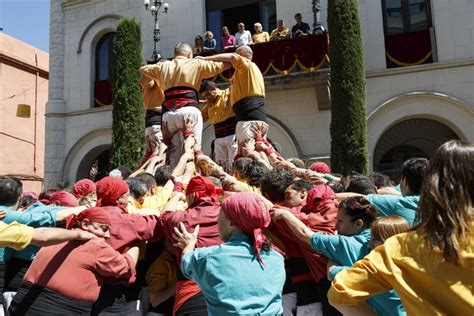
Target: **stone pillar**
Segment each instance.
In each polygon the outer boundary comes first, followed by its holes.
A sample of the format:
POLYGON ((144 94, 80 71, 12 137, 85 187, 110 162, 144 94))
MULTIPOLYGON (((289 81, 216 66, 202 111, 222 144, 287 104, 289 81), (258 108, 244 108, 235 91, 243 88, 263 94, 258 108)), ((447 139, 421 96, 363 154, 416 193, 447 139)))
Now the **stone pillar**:
POLYGON ((48 101, 46 105, 46 129, 45 152, 45 164, 44 187, 49 188, 57 185, 62 179, 62 171, 65 155, 65 120, 66 104, 64 100, 64 71, 65 49, 65 31, 64 14, 61 0, 51 0, 50 5, 49 55, 49 76, 48 101))

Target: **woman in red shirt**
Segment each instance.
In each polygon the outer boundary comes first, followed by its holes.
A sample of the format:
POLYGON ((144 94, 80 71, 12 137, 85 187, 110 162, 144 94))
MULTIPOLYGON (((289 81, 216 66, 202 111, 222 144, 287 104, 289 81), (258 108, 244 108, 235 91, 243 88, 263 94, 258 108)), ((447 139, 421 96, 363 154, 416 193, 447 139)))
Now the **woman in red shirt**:
POLYGON ((81 229, 92 233, 99 237, 86 241, 71 241, 48 247, 42 248, 29 268, 9 310, 11 315, 78 315, 89 314, 92 309, 92 305, 97 299, 104 278, 115 278, 131 282, 135 280, 136 274, 135 267, 138 255, 138 247, 131 248, 127 253, 123 255, 116 251, 104 240, 110 236, 111 221, 109 214, 103 209, 95 206, 67 219, 67 229, 81 229))

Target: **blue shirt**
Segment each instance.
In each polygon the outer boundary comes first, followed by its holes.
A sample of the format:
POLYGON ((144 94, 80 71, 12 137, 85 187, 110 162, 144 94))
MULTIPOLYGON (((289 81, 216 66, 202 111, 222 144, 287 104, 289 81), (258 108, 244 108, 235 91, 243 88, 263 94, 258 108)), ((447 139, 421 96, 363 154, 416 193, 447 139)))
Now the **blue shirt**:
MULTIPOLYGON (((311 239, 311 245, 312 249, 323 254, 332 260, 337 262, 341 265, 334 268, 330 271, 329 279, 333 280, 336 274, 342 270, 353 265, 357 261, 366 256, 370 251, 367 245, 370 240, 371 234, 370 229, 365 229, 358 234, 350 236, 336 235, 331 235, 319 232, 314 234, 311 239)), ((392 316, 406 315, 405 311, 398 295, 394 290, 376 295, 366 301, 378 315, 385 315, 392 316)))
POLYGON ((196 249, 182 257, 181 269, 184 276, 194 281, 198 284, 206 298, 209 315, 234 315, 238 314, 265 315, 275 315, 283 313, 282 302, 282 291, 285 280, 284 260, 282 255, 272 249, 267 253, 261 253, 261 257, 264 263, 264 268, 259 262, 250 243, 250 237, 245 234, 234 234, 229 241, 221 245, 201 248, 196 249))
POLYGON ((210 41, 206 40, 203 42, 203 46, 207 48, 209 49, 207 50, 216 50, 216 44, 217 44, 215 39, 211 39, 210 41))
POLYGON ((418 195, 405 196, 389 195, 385 195, 369 194, 366 198, 372 205, 376 207, 378 211, 380 216, 385 216, 396 215, 400 216, 404 218, 413 226, 415 218, 416 211, 418 207, 420 196, 418 195))
MULTIPOLYGON (((39 202, 37 202, 22 211, 18 211, 12 210, 4 206, 0 206, 1 211, 5 212, 6 216, 2 221, 9 224, 15 221, 32 227, 47 227, 56 226, 56 213, 64 207, 57 207, 47 206, 39 202)), ((20 251, 15 251, 9 248, 0 248, 0 262, 7 262, 12 255, 17 258, 28 260, 33 260, 40 247, 31 245, 20 251)))

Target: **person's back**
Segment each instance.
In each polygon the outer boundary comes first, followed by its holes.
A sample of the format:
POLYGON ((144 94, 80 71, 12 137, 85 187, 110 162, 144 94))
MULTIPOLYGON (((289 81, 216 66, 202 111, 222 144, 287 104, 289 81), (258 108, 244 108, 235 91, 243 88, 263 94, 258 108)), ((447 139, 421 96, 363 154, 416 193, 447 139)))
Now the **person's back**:
MULTIPOLYGON (((195 265, 203 269, 199 272, 207 276, 195 279, 206 297, 210 315, 249 314, 255 314, 276 315, 282 312, 281 301, 281 295, 285 279, 284 261, 282 255, 272 249, 268 253, 262 252, 261 257, 266 266, 262 267, 259 261, 255 259, 255 254, 252 248, 250 236, 244 234, 236 234, 231 237, 229 241, 219 246, 201 248, 185 259, 189 265, 195 265)), ((187 275, 186 271, 182 271, 184 275, 192 279, 195 275, 187 275)))

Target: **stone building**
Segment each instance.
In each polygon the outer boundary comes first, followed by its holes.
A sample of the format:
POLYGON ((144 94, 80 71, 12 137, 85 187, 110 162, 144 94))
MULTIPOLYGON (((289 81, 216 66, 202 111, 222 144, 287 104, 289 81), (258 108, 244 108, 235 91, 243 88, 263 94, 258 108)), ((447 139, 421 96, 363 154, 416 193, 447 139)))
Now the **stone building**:
POLYGON ((42 188, 44 169, 45 125, 45 112, 48 90, 48 53, 19 40, 0 31, 0 176, 7 175, 14 176, 22 180, 24 191, 30 191, 39 192, 42 188))
MULTIPOLYGON (((360 12, 364 44, 367 87, 366 93, 370 169, 383 171, 396 176, 402 160, 416 155, 430 157, 438 145, 446 140, 455 138, 474 141, 474 23, 474 2, 467 0, 373 0, 360 0, 360 12)), ((111 43, 118 19, 123 16, 134 17, 142 23, 143 59, 151 57, 153 46, 153 19, 141 0, 51 0, 50 37, 50 80, 46 119, 46 150, 45 187, 70 182, 89 176, 93 176, 97 169, 105 167, 111 142, 111 127, 112 119, 109 93, 105 93, 111 72, 111 43)), ((329 62, 309 70, 298 66, 290 72, 269 72, 266 76, 266 109, 270 119, 271 131, 269 135, 286 157, 298 156, 307 160, 316 159, 329 160, 330 146, 330 126, 329 62)), ((219 40, 221 26, 225 25, 236 32, 236 24, 242 20, 253 33, 253 23, 259 21, 268 32, 275 26, 277 19, 283 19, 286 26, 294 25, 294 13, 301 12, 304 21, 312 25, 312 6, 310 0, 191 0, 181 1, 169 0, 170 10, 160 16, 162 56, 171 57, 175 43, 184 40, 192 44, 195 36, 211 29, 219 40)), ((210 127, 204 130, 204 148, 208 150, 213 135, 210 127)), ((326 27, 327 0, 321 0, 321 18, 326 27)))

